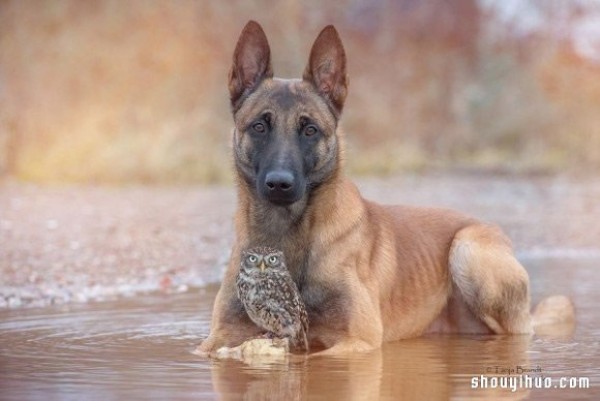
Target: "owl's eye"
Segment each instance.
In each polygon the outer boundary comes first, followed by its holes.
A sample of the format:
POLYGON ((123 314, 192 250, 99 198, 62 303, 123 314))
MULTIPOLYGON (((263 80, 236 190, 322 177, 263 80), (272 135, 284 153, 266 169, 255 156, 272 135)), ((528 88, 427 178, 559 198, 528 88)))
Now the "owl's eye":
POLYGON ((256 263, 258 260, 257 256, 253 255, 249 255, 247 259, 248 261, 248 262, 252 263, 256 263))
POLYGON ((269 257, 268 261, 270 264, 274 264, 278 261, 278 257, 274 255, 269 257))

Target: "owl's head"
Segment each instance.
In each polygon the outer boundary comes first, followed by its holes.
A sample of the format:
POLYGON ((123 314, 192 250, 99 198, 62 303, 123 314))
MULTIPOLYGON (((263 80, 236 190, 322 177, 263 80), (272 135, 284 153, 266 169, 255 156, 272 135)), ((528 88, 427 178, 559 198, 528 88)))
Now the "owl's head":
POLYGON ((275 270, 285 268, 284 256, 282 251, 268 247, 255 247, 243 251, 242 253, 241 268, 243 269, 248 273, 262 273, 267 272, 271 269, 275 270))

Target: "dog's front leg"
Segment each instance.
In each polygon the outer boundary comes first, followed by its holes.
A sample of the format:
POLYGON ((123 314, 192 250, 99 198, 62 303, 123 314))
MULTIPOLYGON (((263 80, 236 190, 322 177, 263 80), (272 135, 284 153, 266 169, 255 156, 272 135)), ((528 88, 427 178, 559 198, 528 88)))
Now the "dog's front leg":
POLYGON ((336 343, 331 347, 321 351, 311 354, 311 357, 318 356, 332 356, 349 354, 356 353, 362 353, 371 351, 380 348, 380 343, 375 344, 364 340, 359 338, 350 338, 345 338, 336 343))
POLYGON ((246 340, 260 334, 260 329, 249 318, 237 296, 235 285, 235 274, 230 266, 226 274, 216 297, 213 312, 210 335, 197 347, 195 353, 204 356, 209 356, 215 351, 222 347, 232 347, 237 346, 246 340))
MULTIPOLYGON (((324 345, 328 349, 312 354, 316 356, 323 355, 338 355, 370 351, 381 347, 383 336, 383 329, 380 309, 375 297, 358 277, 354 275, 347 275, 344 283, 336 283, 335 288, 345 288, 334 296, 330 296, 320 303, 320 307, 311 304, 312 317, 314 324, 308 331, 314 330, 310 336, 316 343, 324 345)), ((332 285, 314 285, 314 290, 305 292, 308 296, 317 294, 323 291, 322 288, 332 287, 332 285)))

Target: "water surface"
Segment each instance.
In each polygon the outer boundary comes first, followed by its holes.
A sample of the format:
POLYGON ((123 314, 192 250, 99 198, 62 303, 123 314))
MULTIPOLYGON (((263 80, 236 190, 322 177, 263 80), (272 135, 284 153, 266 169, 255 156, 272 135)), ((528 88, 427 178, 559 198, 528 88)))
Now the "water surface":
POLYGON ((600 274, 600 260, 595 258, 563 259, 537 259, 523 260, 531 275, 534 302, 547 295, 559 293, 571 296, 576 304, 578 322, 574 332, 551 337, 505 336, 432 336, 389 344, 374 353, 339 358, 322 358, 298 359, 249 365, 236 360, 214 361, 199 358, 190 352, 208 332, 212 303, 217 287, 211 286, 199 291, 171 295, 153 294, 111 302, 0 311, 0 398, 4 400, 45 400, 206 399, 356 400, 449 399, 598 399, 600 395, 600 363, 598 315, 600 296, 596 289, 600 274), (505 376, 507 371, 520 368, 537 370, 529 376, 550 377, 556 386, 560 377, 585 377, 590 379, 590 389, 560 389, 471 389, 472 378, 505 376))

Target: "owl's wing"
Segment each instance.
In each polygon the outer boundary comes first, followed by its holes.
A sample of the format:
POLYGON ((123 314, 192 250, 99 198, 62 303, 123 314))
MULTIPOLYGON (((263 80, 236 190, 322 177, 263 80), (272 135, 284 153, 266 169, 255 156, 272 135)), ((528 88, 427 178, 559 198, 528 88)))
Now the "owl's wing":
POLYGON ((290 275, 286 273, 285 281, 288 288, 286 292, 288 293, 290 298, 289 301, 297 309, 304 331, 308 333, 308 317, 305 305, 300 293, 295 283, 290 275))
POLYGON ((291 277, 288 278, 291 282, 290 286, 292 287, 293 291, 293 303, 298 311, 301 327, 297 335, 297 342, 303 346, 305 351, 309 352, 308 332, 309 328, 309 324, 308 315, 306 309, 305 304, 297 287, 295 283, 291 277))

